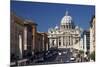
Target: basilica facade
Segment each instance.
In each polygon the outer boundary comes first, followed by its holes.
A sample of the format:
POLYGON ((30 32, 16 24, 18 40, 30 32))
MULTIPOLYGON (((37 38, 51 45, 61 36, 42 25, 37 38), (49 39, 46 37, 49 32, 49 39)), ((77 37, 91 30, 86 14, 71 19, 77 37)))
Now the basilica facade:
POLYGON ((72 18, 68 13, 68 12, 67 10, 65 14, 62 18, 61 21, 60 26, 56 26, 53 28, 49 28, 48 31, 49 45, 50 48, 53 48, 51 47, 56 48, 71 48, 78 49, 78 50, 82 49, 83 45, 82 47, 81 33, 82 32, 80 27, 76 26, 75 25, 72 18))

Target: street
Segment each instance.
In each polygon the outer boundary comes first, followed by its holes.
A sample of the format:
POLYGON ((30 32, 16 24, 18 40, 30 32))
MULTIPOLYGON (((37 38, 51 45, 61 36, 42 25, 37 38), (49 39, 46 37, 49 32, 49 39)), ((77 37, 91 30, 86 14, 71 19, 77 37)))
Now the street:
POLYGON ((61 50, 57 51, 57 53, 53 54, 55 51, 54 52, 48 55, 43 57, 44 57, 50 56, 50 57, 47 58, 39 61, 38 60, 36 62, 31 63, 32 65, 39 65, 39 64, 57 64, 57 63, 72 63, 75 62, 75 60, 71 60, 72 57, 73 55, 72 52, 69 51, 69 49, 61 49, 61 50), (50 55, 51 55, 51 56, 50 55))
MULTIPOLYGON (((51 49, 45 52, 39 53, 37 55, 35 54, 34 56, 30 57, 29 58, 24 64, 21 60, 22 63, 16 64, 19 65, 40 65, 49 64, 53 64, 66 63, 72 63, 83 62, 81 58, 77 57, 74 56, 75 53, 72 51, 70 51, 72 50, 68 48, 66 49, 51 49)), ((74 49, 74 51, 75 51, 75 50, 74 49)), ((77 53, 76 52, 76 54, 77 54, 77 53)), ((12 62, 12 64, 13 64, 13 63, 12 62)))

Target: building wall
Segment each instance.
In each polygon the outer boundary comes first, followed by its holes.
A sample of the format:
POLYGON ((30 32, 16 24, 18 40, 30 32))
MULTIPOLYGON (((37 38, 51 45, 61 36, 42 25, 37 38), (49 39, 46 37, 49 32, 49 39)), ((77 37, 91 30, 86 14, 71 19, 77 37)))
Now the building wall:
POLYGON ((54 27, 56 28, 50 28, 48 31, 48 35, 50 48, 53 47, 54 47, 57 48, 55 47, 60 48, 72 48, 80 50, 80 41, 81 35, 80 37, 81 33, 80 28, 77 26, 75 26, 72 20, 72 18, 69 14, 68 16, 68 11, 67 14, 65 12, 65 16, 63 16, 61 20, 60 27, 56 26, 54 27))
POLYGON ((83 36, 84 41, 83 39, 84 52, 84 56, 91 54, 89 53, 90 49, 90 31, 84 31, 83 34, 84 38, 83 36))
POLYGON ((90 55, 94 50, 95 52, 95 31, 96 33, 95 28, 95 16, 93 16, 90 23, 90 55))
POLYGON ((10 35, 11 36, 10 39, 10 43, 11 45, 10 46, 11 50, 10 48, 11 54, 11 55, 14 54, 14 55, 20 57, 18 58, 22 58, 23 51, 23 47, 24 43, 23 45, 24 40, 23 42, 24 38, 24 34, 23 31, 24 29, 23 20, 13 14, 11 14, 11 19, 10 32, 11 32, 10 35))
POLYGON ((22 58, 24 54, 28 52, 27 51, 33 54, 34 56, 34 53, 48 50, 48 38, 46 33, 41 33, 37 32, 37 27, 36 29, 37 24, 34 23, 34 22, 26 20, 23 20, 15 15, 11 15, 11 55, 12 53, 16 55, 17 56, 21 56, 22 58))
POLYGON ((32 41, 33 39, 32 43, 33 41, 32 47, 32 51, 34 55, 36 44, 36 39, 37 33, 37 29, 36 25, 32 25, 32 41))
POLYGON ((43 51, 47 51, 49 47, 48 44, 49 40, 48 39, 47 33, 41 33, 43 36, 43 51))
POLYGON ((35 49, 35 53, 45 51, 47 51, 49 47, 48 46, 48 38, 46 33, 41 32, 37 32, 36 35, 36 42, 35 49))
POLYGON ((35 43, 36 37, 35 39, 36 35, 36 24, 34 22, 30 21, 25 21, 24 24, 24 51, 27 52, 25 51, 29 52, 34 55, 34 51, 35 49, 34 50, 35 46, 36 41, 35 43))
POLYGON ((27 32, 23 34, 27 34, 25 35, 26 39, 25 37, 26 46, 24 43, 25 49, 26 50, 32 50, 31 46, 32 48, 32 27, 28 25, 25 25, 25 29, 24 27, 25 31, 27 31, 27 32))
POLYGON ((54 29, 52 33, 49 32, 48 35, 50 48, 54 47, 57 48, 55 47, 60 48, 72 48, 80 50, 80 44, 81 40, 80 42, 81 35, 79 31, 79 30, 74 29, 64 30, 60 30, 60 32, 59 31, 59 29, 57 30, 54 29), (59 33, 56 33, 56 31, 58 31, 59 33))
POLYGON ((37 31, 36 36, 36 42, 35 49, 35 53, 38 52, 42 52, 43 50, 43 41, 42 40, 43 36, 39 33, 37 31))
POLYGON ((83 44, 83 38, 81 38, 80 41, 80 50, 83 51, 84 51, 83 44))
POLYGON ((11 38, 10 46, 11 50, 10 48, 11 56, 14 54, 16 58, 18 56, 20 59, 24 57, 22 56, 26 55, 24 54, 27 53, 27 51, 34 54, 36 43, 36 33, 37 29, 36 31, 36 25, 38 25, 33 22, 28 21, 24 20, 19 17, 18 18, 15 14, 11 14, 11 27, 10 25, 11 31, 10 29, 11 34, 10 32, 11 38))

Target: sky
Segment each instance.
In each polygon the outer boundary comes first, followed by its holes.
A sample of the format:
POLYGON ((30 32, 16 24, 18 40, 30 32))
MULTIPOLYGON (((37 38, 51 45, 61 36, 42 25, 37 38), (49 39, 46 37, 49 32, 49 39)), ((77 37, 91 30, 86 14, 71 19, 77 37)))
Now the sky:
POLYGON ((81 5, 69 4, 65 4, 51 3, 33 2, 17 1, 11 1, 11 6, 10 4, 11 12, 13 12, 18 16, 24 19, 31 20, 38 24, 37 29, 38 31, 43 32, 47 32, 49 28, 50 28, 54 27, 53 28, 57 25, 60 26, 61 20, 63 17, 63 15, 64 17, 67 10, 68 12, 68 13, 72 18, 75 25, 77 25, 85 30, 89 29, 90 24, 89 26, 89 24, 91 19, 94 14, 95 16, 95 6, 91 5, 81 5))

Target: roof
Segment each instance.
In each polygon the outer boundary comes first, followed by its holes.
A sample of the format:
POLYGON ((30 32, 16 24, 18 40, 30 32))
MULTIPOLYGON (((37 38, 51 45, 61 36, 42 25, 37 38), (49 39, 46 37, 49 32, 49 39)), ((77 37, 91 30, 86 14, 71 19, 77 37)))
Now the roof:
POLYGON ((90 23, 90 25, 95 17, 95 15, 93 15, 91 19, 90 23))
POLYGON ((23 25, 27 24, 30 25, 37 25, 34 21, 30 20, 25 20, 22 18, 18 16, 13 12, 11 12, 11 19, 14 19, 14 21, 17 21, 15 22, 23 25))
POLYGON ((38 25, 36 23, 31 20, 26 20, 25 19, 24 24, 34 25, 38 25))
POLYGON ((16 24, 17 23, 23 25, 24 25, 24 20, 21 18, 15 15, 15 13, 11 13, 11 18, 10 16, 11 20, 14 20, 16 24))

